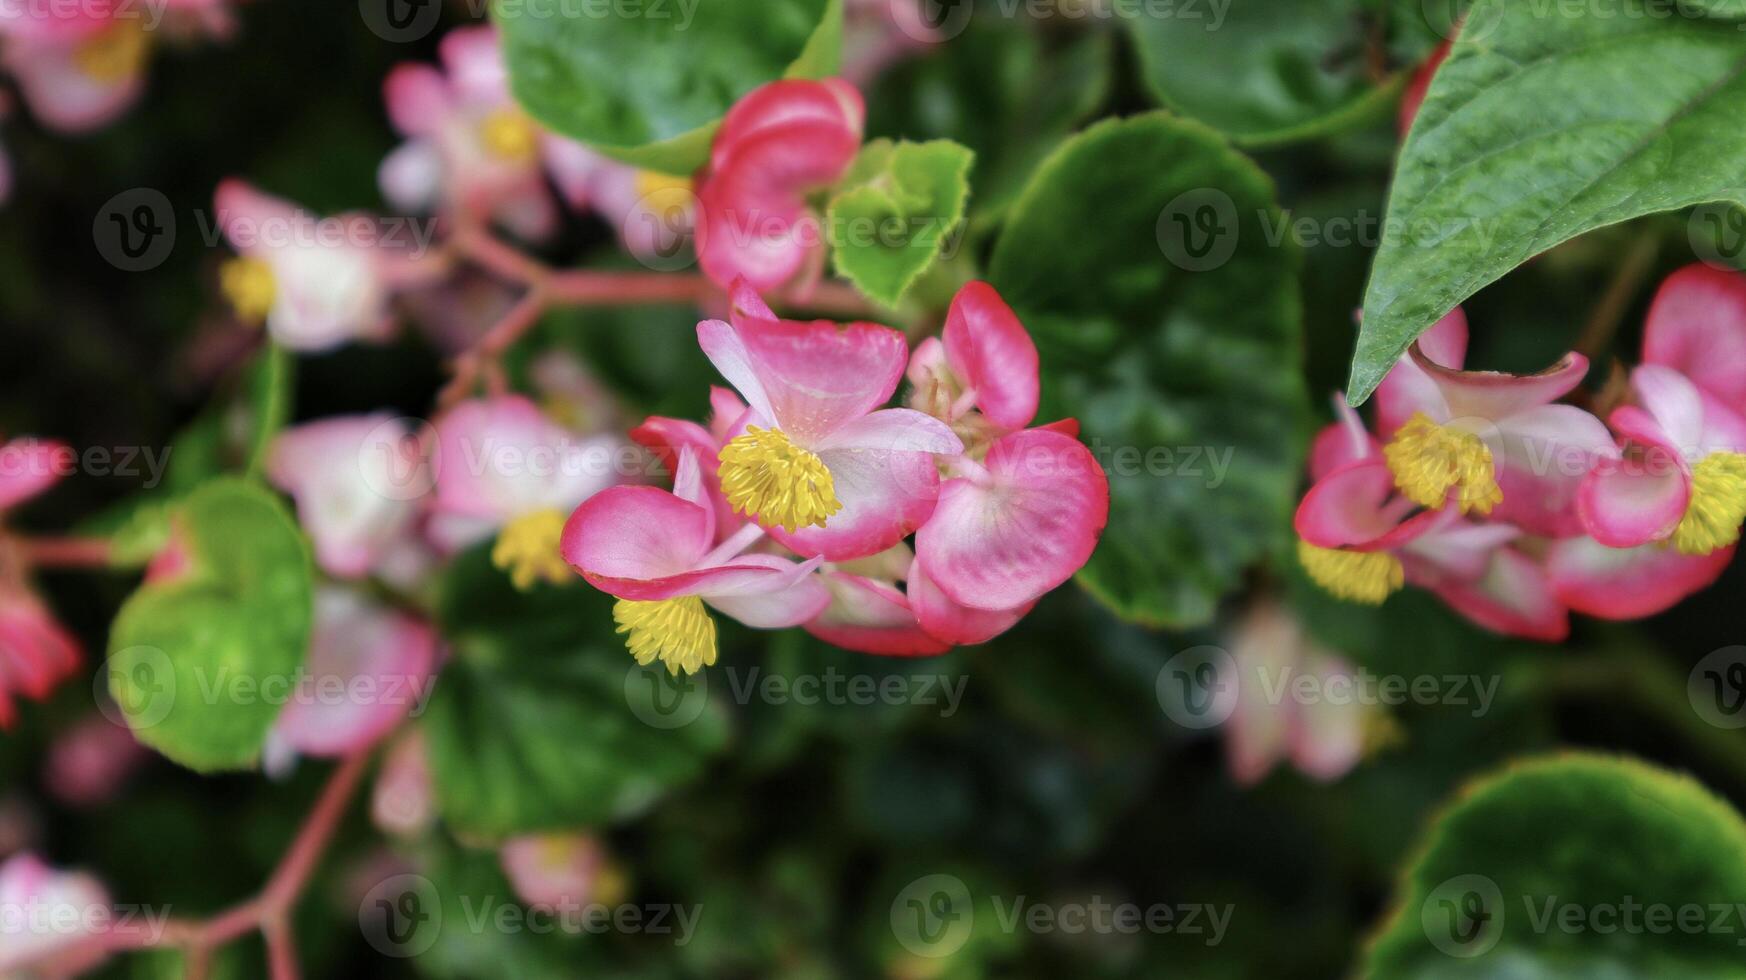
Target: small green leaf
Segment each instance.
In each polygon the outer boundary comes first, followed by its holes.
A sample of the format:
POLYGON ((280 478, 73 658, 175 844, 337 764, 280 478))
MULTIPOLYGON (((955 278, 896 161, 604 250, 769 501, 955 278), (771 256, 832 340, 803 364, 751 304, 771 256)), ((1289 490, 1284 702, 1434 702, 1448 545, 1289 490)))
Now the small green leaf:
POLYGON ((614 632, 610 598, 580 583, 516 592, 480 547, 461 557, 445 582, 440 617, 455 654, 443 673, 424 724, 438 803, 445 820, 469 835, 493 840, 520 833, 596 826, 643 811, 667 791, 700 775, 705 762, 726 740, 726 723, 718 701, 709 700, 705 675, 675 682, 661 672, 639 668, 614 632), (660 714, 670 698, 680 711, 660 714), (649 697, 659 702, 651 715, 649 697))
POLYGON ((1365 976, 1378 980, 1507 977, 1517 980, 1746 978, 1740 951, 1739 901, 1746 892, 1746 826, 1738 812, 1689 778, 1626 759, 1574 754, 1522 763, 1465 790, 1433 826, 1426 847, 1407 873, 1393 913, 1370 950, 1365 976))
POLYGON ((1041 353, 1044 421, 1070 414, 1080 419, 1084 439, 1111 477, 1110 523, 1079 581, 1119 614, 1144 623, 1181 626, 1208 621, 1219 598, 1239 585, 1246 568, 1269 553, 1286 534, 1306 427, 1295 253, 1277 234, 1280 219, 1271 184, 1258 168, 1203 124, 1155 113, 1099 124, 1069 139, 1043 163, 1015 204, 993 252, 989 277, 1036 338, 1041 353))
POLYGON ((918 143, 876 140, 864 147, 828 208, 827 228, 837 270, 852 280, 863 293, 887 306, 895 306, 912 284, 942 255, 963 217, 973 152, 947 139, 918 143))
POLYGON ((621 161, 672 174, 688 174, 704 163, 716 123, 739 98, 760 85, 784 77, 821 78, 835 73, 841 49, 842 0, 712 0, 695 3, 647 4, 637 16, 586 5, 544 5, 516 0, 495 0, 492 15, 502 33, 513 92, 519 103, 544 125, 621 161))
POLYGON ((1266 3, 1181 5, 1170 15, 1123 18, 1137 46, 1146 84, 1162 104, 1226 132, 1242 145, 1269 145, 1327 135, 1372 119, 1392 106, 1400 86, 1400 74, 1380 84, 1370 76, 1365 50, 1375 29, 1367 14, 1374 0, 1270 0, 1266 3))
POLYGON ((1584 232, 1643 215, 1713 202, 1746 203, 1746 61, 1746 34, 1729 23, 1667 13, 1651 0, 1621 0, 1620 9, 1601 15, 1585 5, 1541 5, 1520 0, 1477 0, 1450 55, 1439 70, 1402 151, 1363 308, 1363 318, 1349 385, 1353 404, 1363 401, 1416 337, 1449 310, 1533 256, 1584 232))
POLYGON ((110 691, 138 738, 183 765, 203 772, 253 766, 284 700, 273 693, 276 685, 288 684, 306 655, 311 619, 311 565, 303 537, 279 500, 261 487, 232 477, 209 481, 176 507, 173 519, 190 554, 190 570, 167 581, 142 585, 122 608, 110 633, 108 666, 110 691))

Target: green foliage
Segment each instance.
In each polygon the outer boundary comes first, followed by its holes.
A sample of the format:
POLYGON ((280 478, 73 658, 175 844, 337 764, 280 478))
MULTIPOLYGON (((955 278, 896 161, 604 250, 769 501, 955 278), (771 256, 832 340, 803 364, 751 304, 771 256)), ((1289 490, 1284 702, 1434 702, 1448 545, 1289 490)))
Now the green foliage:
POLYGON ((714 0, 693 4, 649 5, 647 15, 628 16, 600 9, 498 0, 492 10, 501 32, 516 99, 542 124, 624 162, 668 173, 687 174, 705 162, 716 122, 738 98, 760 85, 783 77, 821 78, 835 73, 841 44, 842 0, 714 0))
POLYGON ((183 765, 203 772, 253 766, 283 701, 274 691, 286 694, 307 647, 311 616, 311 571, 308 550, 294 522, 278 499, 256 484, 223 477, 203 485, 176 508, 172 520, 191 560, 187 573, 141 586, 122 608, 109 635, 109 689, 139 739, 183 765))
POLYGON ((596 826, 643 812, 671 788, 698 777, 708 757, 721 749, 726 738, 726 719, 712 706, 670 728, 643 720, 637 697, 654 685, 665 688, 653 697, 685 696, 653 671, 638 667, 613 632, 610 599, 578 582, 562 587, 541 585, 530 593, 519 593, 491 563, 483 546, 459 558, 445 580, 439 620, 453 650, 424 723, 439 807, 446 821, 469 838, 494 840, 518 833, 596 826))
POLYGON ((1738 69, 1746 54, 1746 35, 1732 24, 1672 14, 1652 0, 1623 0, 1619 11, 1603 16, 1580 5, 1541 6, 1520 0, 1478 0, 1469 12, 1460 40, 1438 73, 1401 153, 1388 206, 1388 220, 1364 299, 1364 316, 1349 387, 1354 403, 1364 400, 1417 335, 1469 296, 1534 256, 1585 231, 1644 215, 1718 201, 1746 204, 1742 183, 1746 135, 1737 122, 1746 110, 1746 79, 1738 69))
POLYGON ((1687 777, 1624 759, 1574 754, 1523 762, 1467 788, 1436 822, 1425 848, 1408 871, 1393 913, 1369 953, 1366 975, 1381 980, 1472 977, 1567 978, 1746 977, 1739 953, 1737 903, 1746 890, 1746 827, 1738 812, 1687 777))
POLYGON ((1042 164, 1017 202, 995 247, 988 277, 1021 316, 1042 350, 1044 418, 1078 416, 1084 439, 1111 474, 1110 526, 1079 580, 1120 615, 1145 623, 1180 626, 1208 621, 1219 598, 1236 587, 1245 568, 1266 555, 1280 539, 1292 504, 1304 423, 1304 395, 1299 369, 1299 310, 1295 252, 1269 242, 1269 228, 1279 218, 1271 184, 1256 166, 1200 124, 1157 113, 1100 124, 1068 140, 1042 164))
POLYGON ((867 295, 889 307, 897 305, 909 288, 955 240, 954 234, 963 218, 973 152, 949 139, 918 143, 876 140, 864 146, 829 204, 826 222, 836 268, 867 295))
POLYGON ((1214 126, 1245 145, 1267 145, 1321 136, 1371 120, 1391 106, 1401 79, 1380 85, 1369 75, 1365 49, 1377 27, 1366 15, 1368 0, 1272 0, 1266 3, 1225 4, 1221 23, 1219 5, 1182 5, 1167 16, 1138 16, 1124 19, 1136 44, 1148 89, 1165 106, 1214 126))

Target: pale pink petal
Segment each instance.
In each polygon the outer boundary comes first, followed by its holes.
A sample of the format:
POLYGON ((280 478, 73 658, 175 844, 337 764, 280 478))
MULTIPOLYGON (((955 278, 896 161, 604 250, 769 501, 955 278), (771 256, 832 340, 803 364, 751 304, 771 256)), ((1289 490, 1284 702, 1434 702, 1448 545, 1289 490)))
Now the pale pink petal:
POLYGON ((13 440, 0 447, 0 512, 15 507, 39 495, 76 469, 76 456, 72 448, 63 443, 26 437, 13 440))
POLYGON ((1631 372, 1631 388, 1638 402, 1654 419, 1662 434, 1661 444, 1684 457, 1696 452, 1704 432, 1704 405, 1700 390, 1688 379, 1677 371, 1660 365, 1644 364, 1631 372))
POLYGON ((1555 594, 1544 568, 1513 548, 1504 547, 1493 551, 1485 573, 1472 581, 1449 580, 1433 587, 1432 591, 1442 600, 1475 624, 1494 632, 1548 642, 1561 642, 1568 636, 1568 610, 1555 594))
POLYGON ((713 544, 710 515, 705 509, 658 488, 642 486, 611 487, 587 499, 569 518, 562 534, 560 551, 565 560, 598 588, 623 598, 650 598, 638 584, 665 580, 690 573, 713 544))
POLYGON ((503 60, 495 27, 490 25, 456 28, 443 37, 439 47, 439 55, 449 82, 458 96, 466 103, 487 106, 506 104, 510 101, 507 70, 503 60))
POLYGON ((1358 700, 1327 696, 1343 681, 1351 678, 1354 672, 1350 664, 1340 658, 1307 652, 1298 669, 1301 674, 1316 678, 1323 696, 1295 705, 1288 737, 1288 751, 1294 765, 1302 772, 1318 781, 1329 782, 1339 779, 1356 766, 1363 756, 1365 711, 1373 709, 1358 700))
POLYGON ((1587 473, 1598 463, 1615 455, 1614 439, 1605 424, 1588 412, 1567 404, 1549 404, 1512 415, 1497 427, 1494 461, 1495 476, 1504 497, 1490 516, 1494 520, 1514 524, 1534 534, 1555 538, 1584 532, 1577 510, 1577 495, 1587 473))
POLYGON ((712 607, 748 626, 764 629, 777 629, 802 625, 820 615, 831 602, 831 593, 814 573, 820 561, 796 563, 772 555, 741 555, 731 563, 736 567, 763 566, 776 574, 754 580, 741 575, 730 581, 723 579, 698 593, 712 607))
POLYGON ((985 463, 990 481, 984 486, 965 478, 950 480, 942 488, 934 515, 917 535, 917 555, 926 573, 946 595, 959 604, 987 610, 1011 609, 1037 598, 1066 581, 1088 561, 1108 518, 1109 481, 1095 459, 1082 444, 1064 435, 1039 429, 1006 435, 992 444, 985 463))
POLYGON ((404 479, 409 462, 405 455, 409 433, 386 412, 367 415, 334 417, 285 429, 274 441, 266 467, 269 481, 295 498, 300 523, 312 539, 316 560, 327 573, 344 578, 367 575, 405 533, 417 514, 418 486, 408 486, 404 479))
POLYGON ((396 130, 406 137, 434 137, 456 110, 448 82, 434 66, 424 64, 402 63, 391 69, 384 82, 384 99, 390 121, 396 130))
POLYGON ((906 583, 908 601, 922 629, 930 635, 953 645, 973 645, 986 642, 1012 628, 1034 607, 1036 601, 1027 602, 1013 609, 995 611, 971 608, 954 602, 939 589, 917 562, 912 564, 906 583))
POLYGON ((821 453, 836 450, 877 450, 924 453, 954 456, 965 451, 961 439, 947 424, 934 417, 907 408, 890 408, 871 412, 835 428, 814 447, 821 453))
POLYGON ((1401 555, 1407 566, 1408 578, 1418 584, 1431 585, 1450 580, 1471 581, 1484 575, 1493 553, 1501 546, 1519 538, 1523 532, 1512 525, 1497 523, 1482 524, 1460 519, 1449 519, 1431 527, 1404 546, 1401 555))
POLYGON ((1025 428, 1036 416, 1040 389, 1038 355, 1035 345, 1018 318, 990 284, 974 280, 960 289, 951 304, 942 336, 945 352, 952 369, 968 388, 975 389, 977 409, 1003 429, 1011 431, 1025 428))
POLYGON ((1319 481, 1334 471, 1354 462, 1381 455, 1381 446, 1367 430, 1357 412, 1350 408, 1343 396, 1335 395, 1334 402, 1336 421, 1322 429, 1314 439, 1309 456, 1309 470, 1312 483, 1319 481))
MULTIPOLYGON (((1575 506, 1583 528, 1599 543, 1610 548, 1630 548, 1669 537, 1685 514, 1692 490, 1690 472, 1681 459, 1653 446, 1650 451, 1600 460, 1580 483, 1575 506)), ((1648 418, 1627 408, 1614 412, 1614 419, 1648 418)))
POLYGON ((30 852, 20 852, 0 864, 0 908, 9 911, 0 918, 0 974, 25 976, 70 977, 93 970, 110 955, 103 945, 88 942, 95 922, 113 922, 119 917, 104 886, 88 874, 56 871, 30 852))
POLYGON ((420 213, 433 207, 440 198, 445 170, 440 150, 431 142, 414 138, 399 146, 384 159, 378 170, 378 186, 385 200, 396 210, 412 213, 420 213))
POLYGON ((603 898, 598 893, 603 877, 610 873, 604 849, 595 837, 578 833, 547 833, 515 837, 504 842, 499 851, 501 866, 516 895, 524 905, 556 910, 589 907, 603 898))
POLYGON ((1735 549, 1732 545, 1701 556, 1686 555, 1673 548, 1652 544, 1629 549, 1611 549, 1587 537, 1571 537, 1554 543, 1547 552, 1546 569, 1557 598, 1572 610, 1605 619, 1626 620, 1653 615, 1667 609, 1714 582, 1731 562, 1735 549))
POLYGON ((718 459, 720 443, 716 437, 695 422, 652 416, 629 432, 632 440, 652 450, 670 473, 677 473, 678 453, 687 447, 695 454, 699 464, 701 486, 710 501, 715 514, 717 538, 725 537, 744 523, 744 518, 736 514, 721 492, 718 459))
POLYGON ((1584 378, 1588 369, 1587 357, 1575 352, 1569 353, 1544 371, 1529 375, 1514 375, 1501 372, 1456 370, 1436 364, 1416 345, 1407 355, 1435 384, 1448 408, 1448 418, 1433 418, 1437 423, 1460 418, 1498 423, 1519 412, 1554 401, 1575 388, 1584 378))
POLYGON ((352 591, 329 588, 317 592, 306 680, 297 686, 273 727, 276 734, 290 748, 304 755, 334 757, 350 754, 375 744, 427 698, 436 668, 436 633, 427 625, 397 610, 381 606, 352 591))
POLYGON ((487 520, 495 525, 535 511, 548 509, 569 510, 595 493, 620 481, 617 440, 609 437, 578 437, 543 413, 532 401, 518 394, 466 401, 449 410, 435 422, 438 440, 435 508, 439 514, 487 520))
POLYGON ((1746 276, 1734 271, 1715 268, 1705 264, 1691 264, 1670 275, 1659 288, 1647 314, 1643 342, 1643 359, 1646 363, 1664 365, 1683 374, 1740 413, 1746 413, 1746 276))
POLYGON ((1227 764, 1238 785, 1252 785, 1260 781, 1287 754, 1295 704, 1269 696, 1281 675, 1288 679, 1300 656, 1303 642, 1300 625, 1275 603, 1260 603, 1244 615, 1231 639, 1230 659, 1219 661, 1218 691, 1235 691, 1230 714, 1223 725, 1227 764))
MULTIPOLYGON (((1375 392, 1377 430, 1386 440, 1416 412, 1422 412, 1439 423, 1450 417, 1447 402, 1434 381, 1409 353, 1396 362, 1375 392)), ((1430 362, 1452 369, 1460 369, 1464 362, 1468 333, 1468 325, 1463 311, 1458 306, 1421 335, 1415 345, 1430 362)))
POLYGON ((820 459, 832 474, 835 495, 843 507, 828 518, 824 527, 812 526, 790 533, 780 528, 766 528, 772 538, 805 556, 821 555, 832 562, 846 560, 882 552, 922 526, 933 513, 940 490, 938 467, 934 454, 863 449, 837 449, 818 453, 820 459))
MULTIPOLYGON (((114 79, 97 78, 86 73, 77 61, 78 46, 84 41, 29 41, 8 44, 5 49, 5 66, 10 69, 26 102, 35 116, 46 126, 66 133, 82 133, 104 126, 122 114, 139 98, 144 86, 144 73, 130 73, 114 79)), ((127 24, 119 24, 111 30, 136 30, 140 28, 127 24)))
POLYGON ((825 572, 820 576, 832 597, 831 603, 821 614, 805 625, 806 631, 826 642, 852 651, 889 656, 929 656, 947 652, 951 645, 923 632, 908 598, 892 585, 861 576, 837 572, 825 572))
POLYGON ((732 389, 711 385, 709 399, 711 411, 708 428, 711 434, 719 441, 725 441, 727 434, 744 415, 748 406, 732 389))
POLYGON ((232 248, 245 255, 260 255, 270 251, 265 241, 275 233, 273 229, 288 229, 296 225, 301 211, 297 206, 281 198, 266 194, 240 179, 228 178, 219 182, 214 193, 214 209, 216 222, 232 248))

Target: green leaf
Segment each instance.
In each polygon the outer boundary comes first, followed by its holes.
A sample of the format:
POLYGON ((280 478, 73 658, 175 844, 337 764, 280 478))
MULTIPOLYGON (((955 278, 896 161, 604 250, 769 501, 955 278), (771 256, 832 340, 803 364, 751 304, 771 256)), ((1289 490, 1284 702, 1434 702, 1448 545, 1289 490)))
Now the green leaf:
POLYGON ((1481 781, 1463 792, 1432 828, 1426 848, 1408 871, 1394 912, 1370 950, 1365 976, 1380 980, 1481 977, 1544 980, 1552 978, 1738 978, 1746 975, 1740 953, 1738 903, 1746 891, 1746 828, 1737 812, 1694 781, 1635 761, 1575 754, 1529 761, 1481 781), (1725 916, 1726 931, 1711 928, 1718 914, 1725 916), (1668 917, 1650 932, 1651 915, 1668 917))
POLYGON ((636 17, 589 5, 544 5, 523 0, 496 0, 492 14, 503 35, 512 89, 519 103, 544 125, 621 161, 667 173, 688 175, 705 161, 716 123, 737 100, 759 85, 784 77, 821 78, 835 73, 841 48, 842 0, 710 0, 706 2, 647 4, 636 17))
POLYGON ((109 639, 109 688, 138 738, 184 766, 203 771, 252 767, 283 702, 273 687, 291 682, 306 653, 311 621, 311 565, 304 539, 279 499, 257 485, 233 478, 218 478, 202 486, 178 506, 173 519, 190 554, 190 571, 165 581, 143 584, 120 610, 109 639))
POLYGON ((1183 5, 1171 15, 1123 18, 1137 46, 1145 80, 1152 94, 1166 106, 1212 125, 1245 145, 1268 145, 1321 136, 1363 123, 1391 108, 1400 88, 1402 75, 1380 84, 1370 76, 1365 50, 1374 26, 1366 15, 1374 0, 1270 0, 1266 3, 1183 5))
POLYGON ((887 306, 895 306, 918 277, 940 258, 963 218, 973 152, 947 139, 918 143, 877 140, 864 146, 826 212, 828 232, 837 271, 851 279, 863 293, 887 306))
POLYGON ((1363 304, 1364 315, 1349 385, 1354 404, 1363 401, 1416 337, 1449 310, 1526 260, 1584 232, 1639 216, 1713 201, 1746 204, 1746 133, 1738 122, 1746 112, 1746 33, 1720 22, 1667 14, 1650 0, 1621 0, 1620 9, 1602 17, 1567 5, 1542 6, 1522 0, 1479 0, 1471 10, 1451 55, 1438 72, 1400 157, 1384 230, 1363 304))
POLYGON ((1680 0, 1680 9, 1696 10, 1706 16, 1721 18, 1739 18, 1746 17, 1746 0, 1680 0))
POLYGON ((1299 366, 1300 324, 1295 252, 1278 237, 1279 214, 1267 176, 1205 125, 1154 113, 1099 124, 1069 140, 1043 163, 1015 205, 994 251, 989 277, 1038 340, 1043 372, 1044 420, 1069 414, 1081 419, 1084 440, 1110 473, 1112 502, 1109 526, 1079 581, 1119 614, 1148 624, 1184 625, 1208 621, 1219 598, 1240 584, 1243 571, 1285 537, 1307 418, 1299 366))
POLYGON ((292 409, 295 363, 291 355, 277 344, 269 343, 253 365, 247 384, 249 394, 251 431, 247 469, 250 475, 259 474, 265 465, 273 440, 289 421, 292 409))
POLYGON ((446 820, 469 836, 494 840, 520 833, 595 826, 642 812, 667 791, 700 775, 706 760, 726 742, 725 716, 704 690, 696 710, 677 715, 649 715, 645 699, 651 686, 661 686, 684 709, 704 680, 700 675, 676 686, 664 674, 639 667, 613 632, 611 599, 580 583, 519 593, 489 562, 486 546, 462 555, 445 582, 440 618, 455 655, 441 679, 424 724, 439 807, 446 820))

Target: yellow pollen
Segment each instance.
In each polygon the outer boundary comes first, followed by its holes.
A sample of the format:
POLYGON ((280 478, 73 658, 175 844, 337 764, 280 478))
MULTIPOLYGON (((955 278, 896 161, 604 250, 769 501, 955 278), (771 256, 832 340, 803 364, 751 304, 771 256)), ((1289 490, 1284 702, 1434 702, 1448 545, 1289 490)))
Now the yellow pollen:
POLYGON ((1693 467, 1691 496, 1685 513, 1674 532, 1672 540, 1679 552, 1690 555, 1704 555, 1733 544, 1739 539, 1741 523, 1746 519, 1746 454, 1723 451, 1708 454, 1693 467))
POLYGON ((1299 560, 1311 579, 1334 596, 1349 601, 1371 605, 1379 604, 1404 585, 1404 569, 1398 558, 1386 552, 1360 552, 1318 547, 1300 540, 1297 547, 1299 560))
POLYGON ((670 674, 676 675, 681 671, 690 674, 715 663, 717 654, 715 625, 698 596, 683 596, 657 601, 618 600, 613 607, 613 618, 618 625, 617 632, 627 634, 627 646, 638 663, 646 666, 658 659, 666 665, 670 674))
POLYGON ((558 586, 570 581, 573 574, 559 552, 559 544, 565 521, 564 514, 555 508, 528 513, 515 519, 501 530, 492 551, 491 558, 495 566, 509 572, 512 582, 518 589, 526 591, 542 580, 558 586))
POLYGON ((1502 491, 1496 482, 1491 451, 1477 435, 1437 424, 1422 413, 1415 413, 1396 433, 1384 449, 1385 458, 1397 486, 1406 497, 1426 508, 1443 508, 1449 489, 1459 487, 1458 506, 1463 513, 1488 514, 1502 499, 1502 491))
POLYGON ((117 20, 113 25, 79 44, 73 55, 74 64, 87 78, 100 83, 117 83, 138 74, 142 69, 150 44, 150 36, 137 20, 117 20))
POLYGON ((500 159, 518 162, 526 162, 534 159, 538 150, 538 132, 531 120, 517 109, 505 108, 493 112, 480 123, 480 137, 487 151, 500 159))
POLYGON ((720 452, 719 475, 726 498, 735 511, 753 518, 766 527, 781 527, 791 534, 803 526, 825 526, 827 518, 843 507, 835 494, 832 474, 816 455, 793 444, 781 430, 748 426, 747 431, 729 442, 720 452))
POLYGON ((249 324, 258 324, 264 321, 272 308, 276 297, 276 284, 272 268, 262 259, 250 257, 236 257, 224 262, 219 268, 219 282, 221 290, 231 304, 240 319, 249 324))

